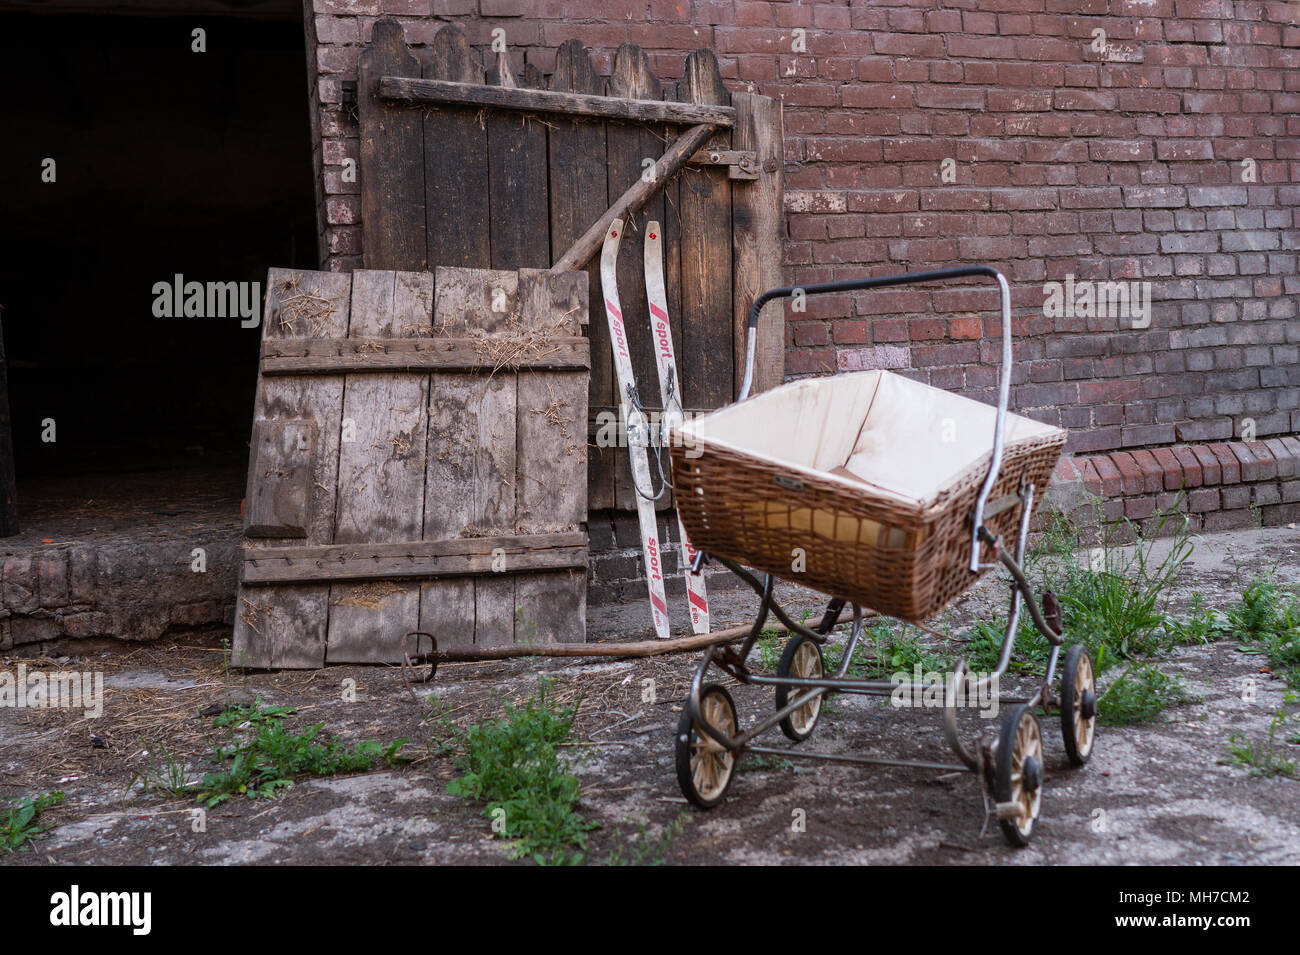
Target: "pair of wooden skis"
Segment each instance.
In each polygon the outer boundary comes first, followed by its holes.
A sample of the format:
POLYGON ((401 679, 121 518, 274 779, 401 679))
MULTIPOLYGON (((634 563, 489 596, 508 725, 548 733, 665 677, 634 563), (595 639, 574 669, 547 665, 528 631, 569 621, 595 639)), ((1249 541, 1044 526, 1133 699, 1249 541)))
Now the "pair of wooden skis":
MULTIPOLYGON (((602 251, 600 276, 615 365, 621 418, 625 429, 638 515, 651 610, 657 637, 670 637, 663 569, 654 501, 664 492, 664 488, 654 495, 647 450, 653 440, 650 424, 639 400, 617 285, 617 262, 622 233, 622 220, 614 219, 606 232, 602 251)), ((658 222, 649 222, 646 233, 644 257, 649 317, 663 406, 659 430, 661 455, 672 430, 685 421, 670 329, 663 270, 662 234, 658 222)), ((710 628, 704 574, 691 571, 696 554, 678 517, 678 524, 692 630, 698 634, 708 633, 710 628)))

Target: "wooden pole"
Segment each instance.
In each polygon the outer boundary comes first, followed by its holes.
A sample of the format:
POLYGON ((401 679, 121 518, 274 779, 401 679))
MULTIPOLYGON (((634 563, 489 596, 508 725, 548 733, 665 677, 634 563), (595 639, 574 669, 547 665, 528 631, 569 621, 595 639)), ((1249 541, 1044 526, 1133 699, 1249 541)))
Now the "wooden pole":
POLYGON ((692 128, 672 144, 655 165, 653 177, 648 180, 643 176, 614 203, 552 267, 553 272, 581 270, 600 246, 610 223, 615 219, 625 219, 640 209, 656 191, 681 169, 696 152, 708 141, 718 128, 715 124, 703 124, 692 128))
MULTIPOLYGON (((674 639, 602 644, 561 643, 530 646, 522 645, 455 648, 437 651, 436 657, 437 663, 458 662, 479 662, 528 657, 569 657, 643 658, 702 649, 708 646, 738 641, 747 636, 753 627, 751 622, 708 634, 674 639)), ((789 629, 778 621, 764 627, 764 631, 787 633, 789 629)), ((851 612, 841 616, 836 625, 852 619, 851 612)), ((427 662, 428 656, 417 657, 417 662, 427 662)))

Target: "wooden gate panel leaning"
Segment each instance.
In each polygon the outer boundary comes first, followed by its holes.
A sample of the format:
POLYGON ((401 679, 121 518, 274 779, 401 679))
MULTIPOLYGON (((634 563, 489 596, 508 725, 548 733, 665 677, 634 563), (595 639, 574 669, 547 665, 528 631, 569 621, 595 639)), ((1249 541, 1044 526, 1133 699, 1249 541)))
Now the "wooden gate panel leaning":
POLYGON ((585 273, 439 268, 437 274, 363 270, 351 275, 273 270, 270 274, 245 519, 245 544, 233 662, 248 667, 317 667, 329 662, 398 662, 402 634, 417 628, 433 632, 442 646, 584 640, 586 575, 586 429, 589 347, 580 330, 588 308, 585 273))

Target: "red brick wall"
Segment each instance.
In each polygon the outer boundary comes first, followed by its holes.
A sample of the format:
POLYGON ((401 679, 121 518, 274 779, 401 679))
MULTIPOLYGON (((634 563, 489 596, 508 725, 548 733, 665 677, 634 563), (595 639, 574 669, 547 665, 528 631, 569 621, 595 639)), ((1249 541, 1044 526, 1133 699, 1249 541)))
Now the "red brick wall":
MULTIPOLYGON (((661 77, 679 77, 687 51, 704 45, 716 51, 728 84, 784 98, 787 142, 787 259, 794 282, 805 282, 978 262, 996 264, 1012 280, 1017 342, 1015 407, 1071 430, 1071 451, 1087 453, 1243 437, 1283 435, 1300 430, 1300 275, 1297 270, 1300 226, 1300 3, 1181 0, 888 0, 806 3, 726 0, 306 0, 316 64, 323 258, 335 270, 357 267, 361 228, 357 186, 341 181, 341 160, 357 156, 357 128, 338 111, 341 80, 355 78, 358 53, 378 15, 396 15, 413 44, 428 44, 443 21, 460 22, 480 51, 487 49, 493 28, 503 27, 519 68, 526 59, 549 72, 557 45, 575 36, 591 47, 604 73, 622 41, 644 46, 661 77), (1151 281, 1151 325, 1140 330, 1127 319, 1051 318, 1044 313, 1045 281, 1151 281), (805 31, 806 53, 792 50, 796 27, 805 31), (1095 29, 1105 30, 1105 51, 1092 50, 1095 29), (955 181, 943 181, 943 160, 951 160, 955 181)), ((980 337, 995 333, 992 291, 892 290, 810 304, 806 313, 788 314, 788 374, 890 366, 936 385, 987 398, 994 387, 996 351, 980 337)))

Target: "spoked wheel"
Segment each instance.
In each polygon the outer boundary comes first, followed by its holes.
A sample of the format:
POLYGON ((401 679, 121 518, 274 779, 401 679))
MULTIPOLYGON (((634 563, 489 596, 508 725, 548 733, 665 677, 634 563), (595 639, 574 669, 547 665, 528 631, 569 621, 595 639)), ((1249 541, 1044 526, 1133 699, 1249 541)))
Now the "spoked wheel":
POLYGON ((1038 721, 1027 705, 1017 704, 1005 712, 996 757, 995 796, 999 823, 1006 838, 1012 846, 1025 847, 1032 837, 1039 814, 1043 781, 1043 754, 1042 739, 1038 721))
MULTIPOLYGON (((778 667, 777 673, 779 677, 820 678, 824 676, 824 661, 821 649, 815 641, 807 637, 796 634, 787 643, 778 667)), ((784 734, 794 742, 801 742, 812 734, 820 714, 823 694, 819 694, 781 720, 779 724, 784 734)), ((811 696, 814 691, 808 688, 777 686, 775 697, 775 704, 778 711, 806 696, 811 696)))
MULTIPOLYGON (((682 792, 691 803, 703 809, 713 808, 724 800, 734 773, 737 755, 700 730, 686 707, 683 712, 678 726, 675 747, 677 777, 682 792)), ((723 736, 734 737, 738 733, 738 721, 736 707, 728 691, 717 683, 704 686, 701 696, 701 718, 723 736)))
POLYGON ((1080 644, 1069 647, 1064 661, 1061 692, 1061 721, 1065 747, 1070 763, 1075 766, 1082 766, 1089 760, 1095 742, 1097 705, 1095 677, 1090 657, 1080 644))

